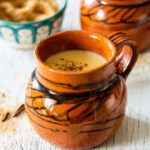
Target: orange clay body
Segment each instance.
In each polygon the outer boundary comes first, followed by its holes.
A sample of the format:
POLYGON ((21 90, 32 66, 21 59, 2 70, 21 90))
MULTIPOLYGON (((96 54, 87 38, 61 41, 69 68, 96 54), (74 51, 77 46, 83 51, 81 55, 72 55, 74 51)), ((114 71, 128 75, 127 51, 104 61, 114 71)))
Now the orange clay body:
POLYGON ((82 29, 102 34, 103 35, 107 36, 115 31, 121 31, 126 33, 133 39, 137 42, 139 46, 138 48, 140 51, 150 47, 150 1, 148 0, 101 0, 90 0, 92 1, 86 0, 82 0, 81 5, 81 21, 82 29))
POLYGON ((114 134, 121 125, 125 114, 127 95, 125 80, 135 63, 137 58, 136 44, 122 33, 117 33, 110 35, 108 39, 100 35, 81 31, 65 31, 67 32, 58 33, 42 41, 36 48, 37 67, 29 81, 26 96, 26 101, 25 108, 30 121, 38 134, 49 142, 63 148, 76 149, 84 149, 91 148, 105 141, 114 134), (73 48, 78 49, 89 50, 97 53, 103 56, 107 60, 106 64, 98 68, 88 71, 80 73, 71 73, 55 71, 46 66, 44 62, 49 56, 61 51, 68 50, 73 48), (116 38, 119 34, 122 37, 116 38), (110 40, 111 40, 115 43, 113 44, 110 40), (118 39, 114 40, 114 38, 118 39))

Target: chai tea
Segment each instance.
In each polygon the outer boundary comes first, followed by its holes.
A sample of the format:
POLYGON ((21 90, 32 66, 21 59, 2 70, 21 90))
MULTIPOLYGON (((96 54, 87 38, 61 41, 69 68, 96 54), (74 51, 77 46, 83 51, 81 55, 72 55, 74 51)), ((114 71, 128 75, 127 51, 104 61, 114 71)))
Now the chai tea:
POLYGON ((50 68, 59 71, 76 72, 80 72, 97 68, 101 66, 105 63, 106 63, 106 59, 102 56, 94 52, 82 50, 67 50, 69 51, 64 51, 53 55, 47 58, 45 62, 50 68))

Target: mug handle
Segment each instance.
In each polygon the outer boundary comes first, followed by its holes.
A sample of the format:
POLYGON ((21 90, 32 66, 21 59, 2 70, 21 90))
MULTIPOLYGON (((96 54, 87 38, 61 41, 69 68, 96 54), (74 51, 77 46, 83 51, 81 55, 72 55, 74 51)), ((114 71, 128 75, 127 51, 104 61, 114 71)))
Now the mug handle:
POLYGON ((115 32, 111 34, 108 37, 115 45, 117 48, 117 54, 116 58, 115 63, 117 69, 117 73, 124 77, 124 79, 126 79, 134 66, 136 62, 138 57, 138 53, 137 46, 136 42, 129 38, 125 33, 121 32, 115 32))

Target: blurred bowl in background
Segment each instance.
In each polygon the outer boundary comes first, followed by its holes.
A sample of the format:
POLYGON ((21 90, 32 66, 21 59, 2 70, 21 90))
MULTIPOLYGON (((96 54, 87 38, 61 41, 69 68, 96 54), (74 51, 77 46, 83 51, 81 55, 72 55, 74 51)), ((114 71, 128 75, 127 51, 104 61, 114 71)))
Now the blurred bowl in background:
POLYGON ((56 0, 58 4, 59 8, 59 9, 54 16, 43 19, 38 21, 28 22, 18 23, 20 22, 10 22, 2 20, 0 20, 0 37, 10 46, 19 49, 33 49, 36 43, 38 42, 52 33, 57 32, 59 29, 63 19, 63 15, 67 4, 67 0, 56 0))

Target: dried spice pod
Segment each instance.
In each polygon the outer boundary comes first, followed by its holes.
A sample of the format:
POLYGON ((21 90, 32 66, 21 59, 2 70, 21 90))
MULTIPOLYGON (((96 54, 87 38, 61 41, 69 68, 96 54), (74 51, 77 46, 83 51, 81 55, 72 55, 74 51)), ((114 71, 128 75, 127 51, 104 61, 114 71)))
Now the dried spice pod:
POLYGON ((5 115, 4 113, 4 118, 3 116, 2 122, 5 122, 8 118, 10 114, 8 111, 5 115))
POLYGON ((23 103, 17 110, 14 114, 13 117, 14 118, 19 116, 25 109, 25 107, 23 103))
POLYGON ((0 95, 4 98, 7 96, 5 95, 7 94, 3 93, 0 95))
POLYGON ((3 99, 5 99, 7 97, 5 93, 4 92, 0 92, 0 100, 3 99))

